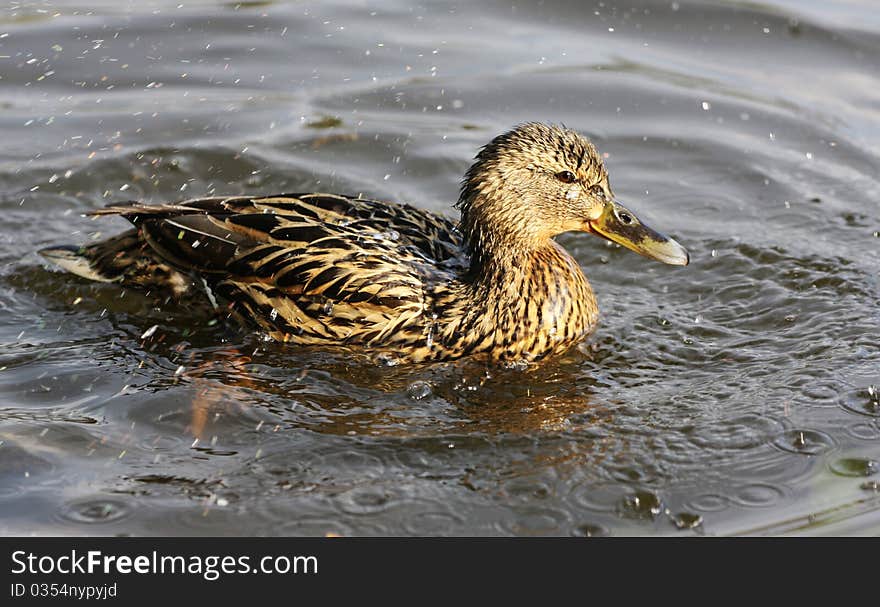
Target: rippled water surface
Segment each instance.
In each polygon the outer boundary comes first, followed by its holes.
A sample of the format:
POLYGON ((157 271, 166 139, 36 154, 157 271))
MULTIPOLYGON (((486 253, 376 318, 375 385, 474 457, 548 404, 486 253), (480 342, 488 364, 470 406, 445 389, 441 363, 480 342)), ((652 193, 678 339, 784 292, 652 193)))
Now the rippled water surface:
POLYGON ((578 535, 784 533, 880 534, 880 319, 878 273, 880 265, 880 17, 873 0, 516 2, 223 2, 177 0, 49 2, 11 0, 0 11, 0 530, 4 534, 381 534, 578 535), (81 243, 125 228, 123 220, 90 221, 79 214, 111 201, 134 199, 156 202, 214 193, 359 192, 451 214, 460 178, 480 144, 525 119, 563 122, 590 135, 604 154, 619 198, 690 248, 692 264, 684 269, 659 265, 580 233, 558 239, 577 257, 596 289, 604 318, 598 332, 571 353, 528 371, 489 369, 477 363, 386 368, 340 355, 285 348, 208 323, 206 315, 106 285, 91 284, 45 266, 33 251, 49 244, 81 243))

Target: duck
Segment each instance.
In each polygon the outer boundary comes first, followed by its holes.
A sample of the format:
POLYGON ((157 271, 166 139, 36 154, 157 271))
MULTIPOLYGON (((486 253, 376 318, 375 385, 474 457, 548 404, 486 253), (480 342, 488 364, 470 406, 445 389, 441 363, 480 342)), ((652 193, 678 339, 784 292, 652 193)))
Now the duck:
POLYGON ((578 262, 554 238, 566 232, 587 232, 663 263, 685 267, 690 259, 684 246, 647 225, 614 198, 602 157, 585 135, 561 125, 529 121, 499 135, 479 150, 463 179, 457 204, 458 220, 407 204, 331 193, 302 193, 256 196, 216 196, 163 204, 118 203, 86 213, 94 217, 121 216, 133 225, 128 231, 89 245, 50 247, 39 252, 50 262, 81 278, 164 294, 181 305, 193 294, 204 294, 220 312, 274 340, 292 345, 353 350, 390 357, 395 363, 437 361, 476 357, 503 364, 528 364, 565 351, 584 340, 597 326, 599 315, 596 297, 578 262))

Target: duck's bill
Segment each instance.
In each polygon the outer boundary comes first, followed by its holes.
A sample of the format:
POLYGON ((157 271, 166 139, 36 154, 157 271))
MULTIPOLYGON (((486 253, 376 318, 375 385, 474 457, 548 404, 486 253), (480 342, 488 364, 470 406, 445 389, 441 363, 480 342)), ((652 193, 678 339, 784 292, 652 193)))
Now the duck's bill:
POLYGON ((597 219, 588 223, 592 232, 630 249, 646 257, 660 261, 667 264, 683 266, 689 264, 689 256, 687 250, 676 241, 643 224, 636 215, 618 203, 614 202, 607 202, 601 216, 597 219))

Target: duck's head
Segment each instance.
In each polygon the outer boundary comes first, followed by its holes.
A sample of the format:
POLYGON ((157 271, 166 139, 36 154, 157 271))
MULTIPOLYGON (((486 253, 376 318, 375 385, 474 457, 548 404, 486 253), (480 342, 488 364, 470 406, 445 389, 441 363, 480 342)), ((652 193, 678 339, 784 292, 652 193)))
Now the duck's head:
POLYGON ((685 248, 675 241, 642 223, 635 214, 614 199, 603 162, 595 148, 585 137, 570 129, 539 123, 526 123, 498 136, 482 149, 466 175, 458 205, 462 214, 462 230, 472 255, 479 256, 492 248, 505 255, 505 249, 532 249, 547 246, 548 240, 559 234, 570 231, 590 232, 617 243, 647 257, 672 265, 687 265, 689 257, 685 248))

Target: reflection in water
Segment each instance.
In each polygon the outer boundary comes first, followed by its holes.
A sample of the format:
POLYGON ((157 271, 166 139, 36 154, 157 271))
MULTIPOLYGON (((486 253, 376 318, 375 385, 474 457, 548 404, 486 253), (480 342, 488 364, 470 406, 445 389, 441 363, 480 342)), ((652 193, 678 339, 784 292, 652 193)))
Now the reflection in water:
POLYGON ((195 395, 192 402, 192 419, 186 430, 197 439, 201 439, 209 416, 217 416, 221 414, 221 409, 227 414, 235 414, 230 409, 229 404, 246 402, 246 392, 241 388, 253 388, 254 384, 245 368, 251 359, 234 348, 212 352, 210 359, 187 371, 185 365, 181 365, 175 373, 188 379, 195 388, 195 395), (208 373, 220 375, 232 383, 219 383, 205 377, 208 373))
MULTIPOLYGON (((331 352, 315 352, 312 358, 300 351, 292 353, 275 344, 261 344, 250 357, 235 347, 186 352, 177 345, 169 349, 179 355, 175 362, 181 363, 174 373, 174 381, 191 385, 191 421, 184 431, 201 440, 210 419, 252 406, 263 406, 285 423, 327 434, 410 437, 425 434, 477 432, 488 435, 563 431, 571 427, 571 417, 590 411, 590 420, 598 420, 600 415, 591 404, 589 390, 582 381, 574 390, 558 386, 565 375, 558 367, 535 366, 527 372, 490 368, 468 361, 419 366, 414 368, 381 368, 365 357, 353 365, 351 355, 342 360, 331 352), (282 381, 267 376, 265 364, 287 357, 291 362, 282 381), (430 420, 428 426, 417 423, 431 405, 442 407, 446 424, 430 420), (350 385, 343 391, 330 386, 343 376, 350 385), (391 405, 376 402, 390 399, 391 405)), ((161 342, 167 333, 158 333, 154 336, 161 342)), ((157 387, 168 384, 163 379, 157 387)))

